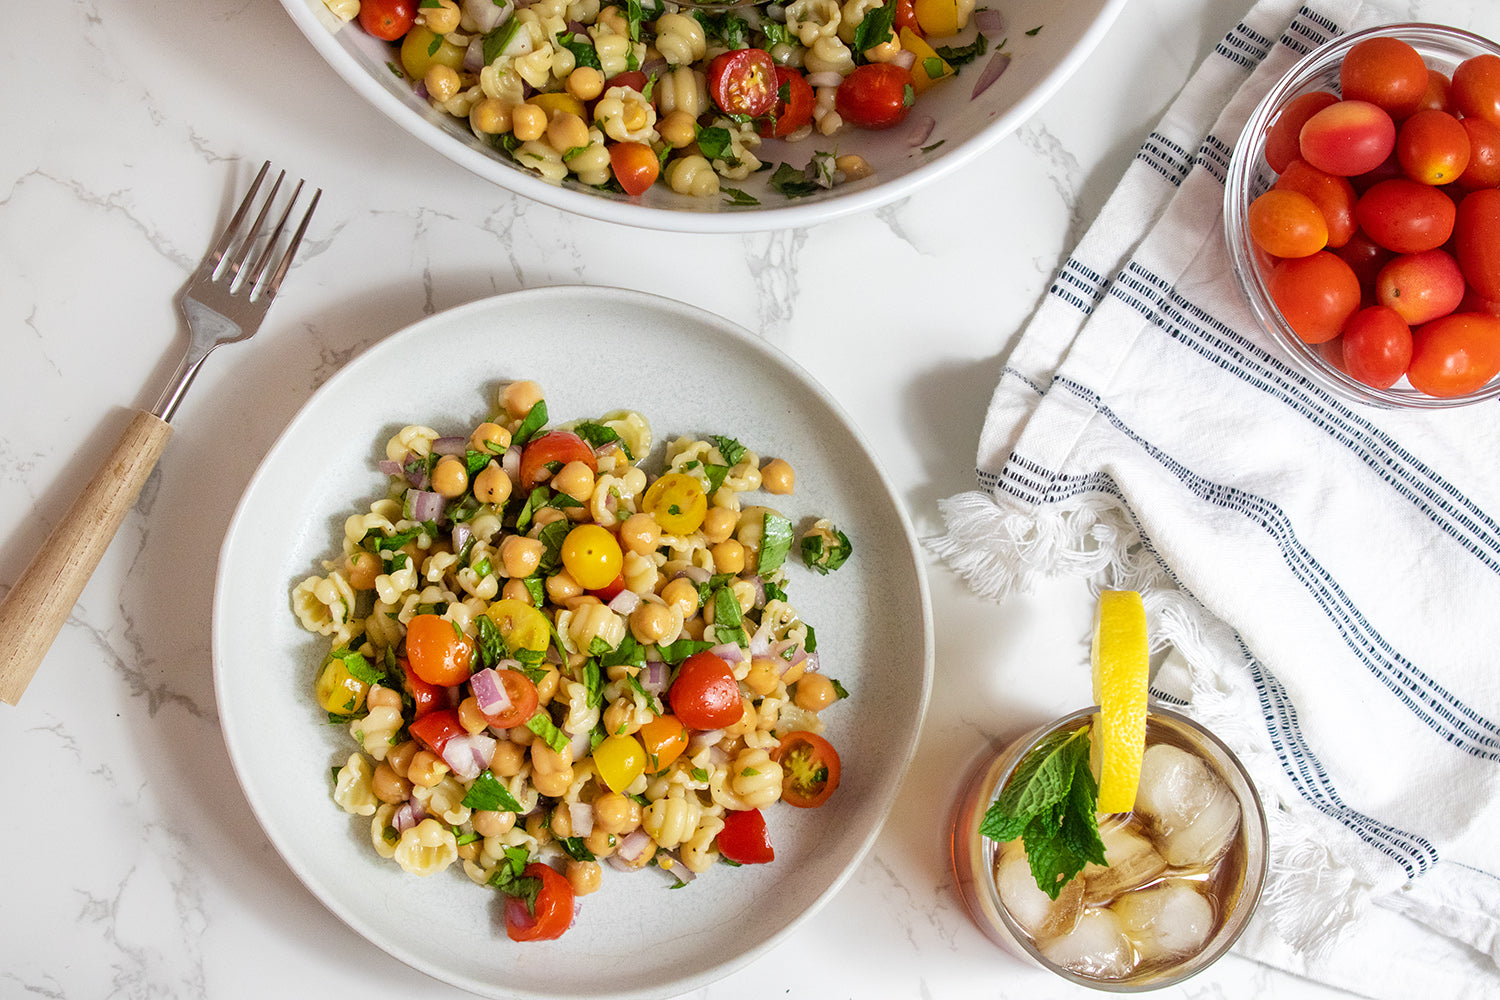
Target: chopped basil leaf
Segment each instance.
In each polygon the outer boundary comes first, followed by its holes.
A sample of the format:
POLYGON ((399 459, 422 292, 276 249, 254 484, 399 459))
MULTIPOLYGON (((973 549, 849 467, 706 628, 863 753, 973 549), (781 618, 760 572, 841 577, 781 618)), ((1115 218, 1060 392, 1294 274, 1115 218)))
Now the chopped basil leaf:
POLYGON ((518 446, 524 445, 547 423, 548 415, 545 399, 536 402, 531 408, 513 435, 512 444, 518 446))
POLYGON ((782 163, 777 166, 768 182, 771 188, 785 197, 790 198, 804 197, 821 191, 821 186, 809 178, 804 170, 796 168, 786 163, 782 163))
POLYGON ((543 576, 552 575, 561 564, 561 547, 573 525, 566 518, 560 518, 542 527, 537 537, 543 544, 544 550, 541 556, 537 572, 543 576))
POLYGON ((570 31, 563 31, 558 33, 556 37, 559 45, 573 54, 575 66, 602 69, 596 48, 587 35, 576 34, 570 31))
POLYGON ((863 52, 892 40, 893 36, 892 30, 897 5, 893 3, 867 9, 864 17, 855 30, 853 49, 857 52, 863 52))
POLYGON ((715 592, 714 603, 715 620, 713 628, 716 636, 720 642, 733 642, 745 648, 749 645, 749 636, 743 625, 743 618, 738 599, 730 587, 724 586, 715 592))
POLYGON ((386 680, 386 674, 374 666, 361 654, 355 651, 346 649, 332 651, 329 658, 341 660, 345 668, 353 678, 367 685, 382 683, 386 680))
POLYGON ((717 435, 711 435, 709 439, 716 447, 728 465, 733 466, 739 463, 744 457, 747 451, 746 447, 733 438, 717 435))
POLYGON ((832 684, 836 695, 836 700, 841 700, 849 697, 849 693, 837 679, 831 679, 832 684))
POLYGON ((525 724, 528 729, 545 743, 550 749, 560 754, 566 751, 570 741, 568 735, 555 725, 545 709, 539 709, 525 724))
POLYGON ((756 572, 762 576, 769 575, 781 568, 791 548, 793 537, 793 525, 789 519, 772 511, 766 511, 763 521, 763 531, 757 563, 756 572))
POLYGON ((710 649, 715 645, 714 643, 683 638, 665 645, 658 645, 658 651, 665 662, 675 665, 680 663, 695 653, 710 649))
POLYGON ((809 568, 821 574, 826 574, 841 567, 852 554, 852 545, 844 532, 832 528, 834 538, 830 539, 823 532, 815 532, 804 537, 801 542, 800 550, 803 561, 809 568))
POLYGON ((970 63, 984 55, 988 47, 988 38, 980 33, 970 44, 963 46, 951 46, 939 47, 935 50, 940 58, 951 66, 956 67, 970 63))
POLYGON ((724 199, 726 204, 738 206, 750 206, 759 205, 760 201, 742 190, 721 185, 720 192, 724 199))
POLYGON ((590 862, 595 860, 593 853, 587 849, 582 838, 574 837, 558 838, 557 842, 564 852, 574 859, 583 862, 590 862))
POLYGON ((501 55, 521 27, 521 22, 512 14, 498 26, 484 35, 482 43, 482 51, 484 62, 488 65, 501 55))
POLYGON ((520 804, 501 781, 491 771, 483 770, 473 782, 462 801, 461 805, 475 810, 519 813, 523 811, 520 804))

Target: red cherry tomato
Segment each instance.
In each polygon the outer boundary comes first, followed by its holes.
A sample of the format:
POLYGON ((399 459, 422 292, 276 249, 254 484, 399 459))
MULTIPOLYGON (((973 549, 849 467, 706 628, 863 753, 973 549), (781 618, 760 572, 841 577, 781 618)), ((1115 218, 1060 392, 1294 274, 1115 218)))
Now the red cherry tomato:
POLYGON ((1302 127, 1312 115, 1337 102, 1339 98, 1327 91, 1314 91, 1291 99, 1278 115, 1268 131, 1264 155, 1269 166, 1278 173, 1282 173, 1293 160, 1300 158, 1299 144, 1302 127))
POLYGON ((1356 231, 1353 214, 1357 196, 1349 179, 1321 171, 1299 159, 1294 159, 1281 173, 1274 185, 1274 189, 1299 192, 1312 200, 1322 215, 1327 231, 1327 245, 1332 248, 1344 247, 1356 231))
POLYGON ((654 150, 647 144, 634 141, 624 141, 611 144, 609 150, 612 172, 627 195, 638 196, 650 189, 657 179, 660 169, 660 162, 654 150))
POLYGON ((1377 305, 1360 310, 1346 323, 1341 339, 1342 355, 1345 369, 1352 378, 1377 388, 1389 388, 1405 374, 1412 354, 1413 341, 1410 327, 1395 311, 1385 306, 1377 305))
POLYGON ((1413 333, 1413 354, 1407 375, 1413 387, 1429 395, 1444 397, 1462 395, 1479 389, 1500 373, 1500 317, 1479 313, 1454 313, 1417 328, 1413 333))
POLYGON ((514 669, 502 669, 497 672, 510 703, 507 708, 493 714, 484 713, 485 720, 492 726, 502 729, 509 729, 523 724, 535 715, 539 702, 539 695, 534 683, 524 674, 514 669))
POLYGON ((468 679, 474 653, 474 642, 452 622, 432 613, 414 616, 407 625, 406 644, 406 656, 412 670, 419 678, 429 684, 447 687, 457 685, 468 679))
POLYGON ((553 430, 537 436, 529 441, 523 448, 520 466, 520 476, 522 488, 529 490, 541 482, 548 479, 570 461, 580 461, 597 473, 597 461, 593 449, 576 433, 564 430, 553 430))
POLYGON ((508 896, 504 908, 504 916, 507 934, 512 941, 520 942, 558 939, 571 926, 574 916, 574 891, 569 881, 549 865, 541 862, 530 862, 523 871, 522 880, 537 880, 528 887, 527 896, 508 896), (533 896, 529 891, 530 887, 537 888, 533 896))
POLYGON ((1349 265, 1354 272, 1362 289, 1367 291, 1366 304, 1374 304, 1373 291, 1375 282, 1381 268, 1393 258, 1395 254, 1371 240, 1367 234, 1357 228, 1345 246, 1337 248, 1334 252, 1349 265))
POLYGON ((401 658, 398 662, 403 672, 406 692, 411 696, 415 707, 414 718, 420 718, 437 709, 452 706, 454 689, 427 683, 415 674, 407 660, 401 658))
POLYGON ((1323 249, 1328 244, 1328 227, 1318 206, 1306 195, 1296 191, 1274 188, 1257 197, 1250 205, 1247 214, 1247 229, 1252 240, 1259 248, 1277 258, 1304 257, 1323 249))
POLYGON ((409 733, 418 744, 440 757, 446 744, 456 737, 467 736, 467 730, 463 727, 458 711, 450 708, 431 712, 412 722, 408 728, 409 733))
POLYGON ((1455 181, 1466 169, 1471 154, 1469 134, 1458 118, 1439 110, 1419 110, 1404 121, 1398 133, 1396 152, 1398 160, 1406 176, 1423 184, 1442 185, 1455 181))
POLYGON ((1500 301, 1488 300, 1479 295, 1472 289, 1468 289, 1457 310, 1459 312, 1474 312, 1487 314, 1500 317, 1500 301))
POLYGON ((1360 305, 1361 291, 1358 280, 1349 265, 1329 251, 1324 250, 1307 257, 1276 261, 1267 276, 1267 283, 1272 299, 1294 332, 1306 343, 1315 344, 1333 340, 1360 305))
POLYGON ((1483 119, 1473 117, 1460 119, 1469 139, 1470 157, 1466 168, 1455 183, 1464 190, 1476 190, 1500 186, 1500 127, 1483 119))
POLYGON ((775 106, 777 95, 775 64, 768 52, 760 49, 747 48, 721 53, 710 62, 707 77, 708 91, 716 105, 727 114, 757 118, 767 113, 775 106))
POLYGON ((1378 36, 1356 43, 1344 57, 1340 66, 1340 86, 1344 99, 1365 101, 1379 106, 1396 118, 1402 118, 1415 112, 1428 84, 1428 69, 1420 53, 1407 42, 1390 36, 1378 36))
POLYGON ((1500 127, 1500 57, 1492 54, 1483 54, 1464 61, 1453 71, 1450 98, 1455 109, 1463 116, 1480 118, 1500 127))
POLYGON ((838 86, 835 97, 835 108, 841 117, 852 124, 869 129, 885 129, 900 124, 907 116, 915 100, 915 94, 910 73, 898 65, 887 63, 871 63, 856 67, 838 86))
POLYGON ((777 65, 775 69, 777 90, 777 102, 769 114, 769 119, 759 123, 759 134, 763 136, 783 138, 811 123, 816 101, 815 93, 801 73, 788 67, 777 65))
POLYGON ((1406 178, 1396 178, 1378 183, 1362 194, 1355 207, 1355 218, 1361 229, 1380 245, 1397 253, 1416 253, 1442 246, 1453 233, 1455 222, 1454 202, 1442 191, 1406 178))
POLYGON ((1438 110, 1451 112, 1450 95, 1451 80, 1447 75, 1437 70, 1428 68, 1428 83, 1416 110, 1438 110))
POLYGON ((1467 284, 1480 296, 1491 301, 1500 300, 1500 188, 1468 193, 1457 208, 1454 232, 1454 245, 1457 258, 1467 284))
POLYGON ((645 72, 638 70, 626 70, 611 77, 603 84, 603 92, 607 92, 612 87, 627 87, 641 93, 645 93, 648 83, 648 77, 645 72))
POLYGON ((771 844, 765 820, 759 809, 726 811, 723 816, 724 827, 717 836, 716 841, 720 854, 729 860, 741 864, 762 864, 774 861, 774 850, 771 844))
POLYGON ((841 763, 837 752, 825 738, 809 732, 797 731, 786 734, 772 753, 772 758, 783 768, 783 786, 782 801, 799 808, 820 807, 832 794, 840 783, 841 763))
POLYGON ((597 598, 602 602, 607 604, 620 594, 626 588, 622 573, 605 587, 589 589, 588 593, 597 598))
POLYGON ((358 17, 361 25, 369 34, 386 41, 394 41, 403 37, 414 26, 417 10, 417 0, 365 0, 360 5, 358 17))
POLYGON ((915 10, 915 0, 897 0, 893 20, 894 29, 899 33, 900 28, 908 28, 920 37, 924 34, 916 19, 915 10))
POLYGON ((1440 248, 1415 254, 1398 255, 1382 268, 1376 280, 1377 301, 1397 313, 1408 325, 1413 327, 1451 313, 1458 307, 1465 293, 1465 283, 1457 261, 1440 248))
POLYGON ((1365 173, 1378 167, 1394 150, 1396 134, 1394 121, 1386 111, 1371 102, 1344 99, 1315 113, 1301 129, 1299 144, 1301 158, 1321 170, 1339 176, 1353 176, 1365 173))
POLYGON ((712 652, 702 651, 691 656, 682 664, 668 694, 673 712, 682 723, 695 730, 706 731, 727 727, 740 720, 744 710, 742 696, 738 684, 728 663, 712 652))

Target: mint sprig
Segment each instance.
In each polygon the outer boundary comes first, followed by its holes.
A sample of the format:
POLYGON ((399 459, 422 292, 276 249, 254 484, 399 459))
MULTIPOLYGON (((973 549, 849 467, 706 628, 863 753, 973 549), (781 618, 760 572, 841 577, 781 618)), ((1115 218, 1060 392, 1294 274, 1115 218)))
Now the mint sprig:
POLYGON ((979 828, 982 835, 1002 843, 1021 837, 1036 884, 1054 900, 1064 885, 1079 873, 1088 862, 1107 865, 1097 823, 1097 785, 1090 766, 1089 726, 1052 733, 1028 752, 997 799, 988 808, 979 828))

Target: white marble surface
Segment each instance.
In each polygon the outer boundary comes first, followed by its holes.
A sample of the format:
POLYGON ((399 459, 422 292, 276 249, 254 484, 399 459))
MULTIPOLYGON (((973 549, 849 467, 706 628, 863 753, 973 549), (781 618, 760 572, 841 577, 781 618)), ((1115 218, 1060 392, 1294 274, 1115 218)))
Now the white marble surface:
MULTIPOLYGON (((360 350, 425 314, 497 292, 564 282, 634 287, 706 307, 757 331, 811 370, 855 418, 900 490, 921 535, 937 532, 936 500, 969 487, 981 416, 1007 348, 1155 120, 1200 58, 1241 15, 1248 0, 1131 0, 1093 59, 1023 128, 936 188, 884 209, 801 231, 718 237, 628 231, 524 202, 457 169, 362 104, 321 62, 273 0, 76 0, 31 7, 1 39, 0 277, 0 586, 14 580, 57 514, 111 446, 133 407, 150 407, 185 342, 173 298, 254 165, 269 157, 326 189, 310 242, 259 337, 213 356, 179 412, 168 452, 19 707, 0 706, 0 754, 12 802, 0 831, 0 997, 460 996, 393 960, 348 929, 294 879, 261 832, 235 782, 217 725, 209 651, 210 602, 219 543, 243 486, 281 428, 320 383, 360 350)), ((1080 645, 1089 611, 1082 585, 1064 581, 999 607, 974 598, 940 565, 929 566, 938 633, 935 694, 898 809, 855 876, 790 942, 700 994, 714 1000, 744 997, 1055 997, 1078 994, 991 947, 962 912, 948 869, 945 824, 960 772, 985 745, 1086 698, 1085 671, 1048 677, 1037 667, 1080 645)), ((1232 956, 1170 996, 1319 998, 1336 993, 1232 956)), ((1413 16, 1462 24, 1493 17, 1489 0, 1416 0, 1413 16)))

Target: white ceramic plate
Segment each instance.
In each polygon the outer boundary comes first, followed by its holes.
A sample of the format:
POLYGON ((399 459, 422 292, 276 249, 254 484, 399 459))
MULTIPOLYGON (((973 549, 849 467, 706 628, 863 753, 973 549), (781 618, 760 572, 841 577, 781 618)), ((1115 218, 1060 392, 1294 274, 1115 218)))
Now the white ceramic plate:
POLYGON ((313 396, 271 450, 246 491, 223 545, 215 598, 213 642, 217 697, 227 746, 245 794, 272 842, 305 885, 349 926, 404 963, 474 993, 495 997, 652 997, 673 995, 713 981, 770 949, 833 894, 873 844, 911 758, 929 695, 932 670, 931 610, 910 524, 881 471, 838 406, 806 373, 741 328, 691 307, 638 292, 559 286, 499 296, 433 316, 385 340, 350 363, 313 396), (310 689, 327 641, 301 629, 290 608, 289 590, 336 554, 344 516, 384 494, 385 478, 375 467, 388 436, 409 422, 460 432, 487 416, 496 383, 518 378, 539 380, 555 422, 629 407, 646 413, 657 436, 720 433, 736 437, 763 457, 785 457, 798 473, 796 494, 771 500, 796 523, 806 516, 830 516, 854 542, 854 557, 836 573, 817 578, 798 564, 789 569, 788 597, 817 630, 822 667, 852 693, 824 715, 843 762, 842 785, 827 805, 812 811, 779 806, 767 811, 777 856, 770 866, 716 867, 675 892, 661 872, 605 873, 604 889, 585 898, 575 926, 556 942, 515 945, 505 936, 498 893, 472 883, 455 869, 422 880, 377 857, 369 841, 369 819, 346 816, 330 798, 329 768, 346 760, 354 744, 315 707, 310 689))
POLYGON ((846 128, 832 137, 808 139, 798 143, 768 141, 757 154, 764 162, 805 166, 814 150, 860 153, 875 169, 874 177, 790 201, 766 186, 769 170, 739 182, 724 182, 757 198, 758 206, 733 206, 723 200, 676 195, 659 183, 637 200, 572 182, 553 185, 474 138, 466 123, 434 110, 391 70, 392 49, 353 24, 345 25, 329 14, 323 0, 281 0, 291 17, 333 69, 359 94, 418 139, 469 170, 519 194, 569 212, 637 227, 688 232, 744 232, 803 226, 887 204, 966 163, 1023 124, 1085 60, 1124 5, 1126 0, 989 0, 1006 18, 1005 48, 1014 59, 1003 75, 976 100, 970 97, 986 56, 923 94, 906 123, 884 132, 846 128), (930 136, 914 136, 925 117, 936 121, 930 136))

